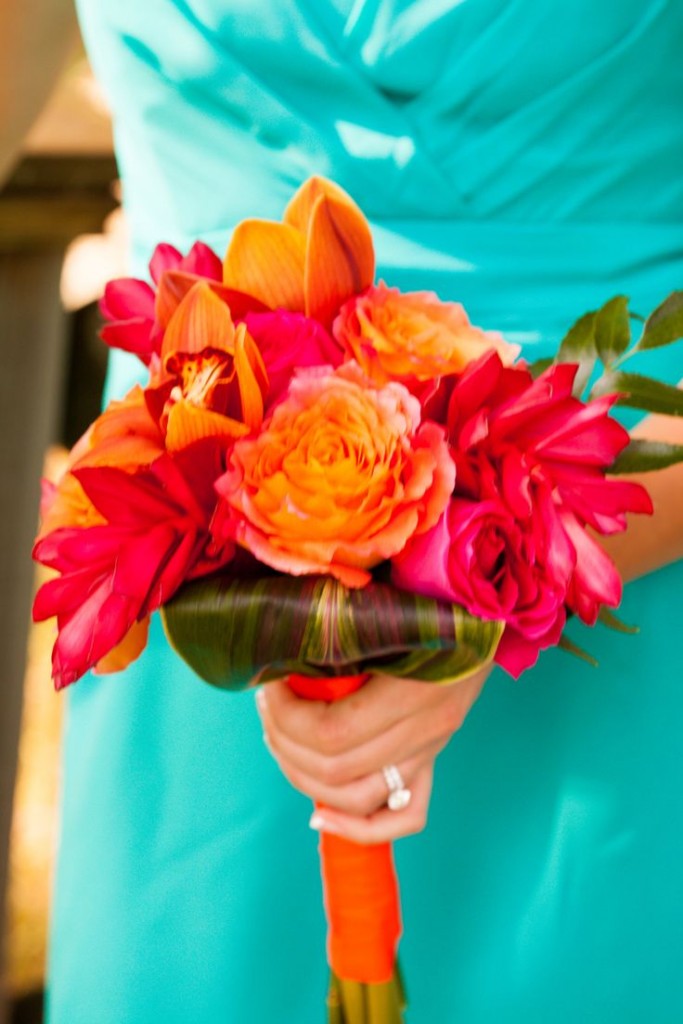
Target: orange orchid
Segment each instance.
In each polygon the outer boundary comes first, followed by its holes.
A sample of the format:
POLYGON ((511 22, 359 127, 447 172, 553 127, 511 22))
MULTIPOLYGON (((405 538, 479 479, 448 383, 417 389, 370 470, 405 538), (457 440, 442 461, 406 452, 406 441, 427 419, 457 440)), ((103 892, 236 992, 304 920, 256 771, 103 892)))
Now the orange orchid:
POLYGON ((267 373, 258 348, 243 322, 235 326, 228 307, 206 282, 193 284, 172 315, 164 334, 160 355, 160 369, 147 392, 148 400, 164 433, 168 452, 177 452, 202 439, 213 437, 229 442, 258 428, 263 418, 263 397, 268 388, 267 373))
POLYGON ((179 269, 171 269, 164 272, 159 281, 154 304, 156 324, 162 332, 167 328, 173 315, 183 300, 197 283, 202 283, 229 308, 234 318, 239 319, 249 312, 259 312, 267 308, 264 304, 253 297, 235 289, 227 287, 219 281, 203 278, 198 275, 179 269))
POLYGON ((249 295, 271 309, 280 308, 314 317, 329 328, 341 304, 373 284, 375 262, 370 227, 360 209, 340 187, 320 177, 313 177, 302 186, 287 206, 282 223, 253 219, 243 221, 235 230, 225 258, 223 283, 226 287, 249 295))

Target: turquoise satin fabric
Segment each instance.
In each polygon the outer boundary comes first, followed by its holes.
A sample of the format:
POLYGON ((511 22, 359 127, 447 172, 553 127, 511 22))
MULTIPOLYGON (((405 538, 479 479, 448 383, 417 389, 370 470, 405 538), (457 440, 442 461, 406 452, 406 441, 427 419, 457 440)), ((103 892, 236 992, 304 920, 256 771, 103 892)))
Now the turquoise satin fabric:
MULTIPOLYGON (((672 0, 550 4, 537 0, 301 0, 80 0, 85 38, 112 104, 132 241, 132 271, 142 275, 152 247, 162 238, 185 248, 198 236, 222 250, 236 221, 247 215, 278 217, 294 189, 311 173, 328 174, 352 193, 373 221, 381 276, 404 288, 430 288, 465 303, 474 321, 521 341, 530 356, 547 352, 577 315, 621 291, 644 313, 683 281, 683 7, 672 0)), ((627 588, 621 613, 642 628, 637 638, 575 628, 573 635, 601 660, 599 672, 559 652, 549 652, 517 683, 496 672, 463 727, 439 760, 427 832, 396 844, 406 930, 401 950, 410 999, 409 1024, 588 1024, 672 1024, 683 1019, 683 780, 679 735, 683 712, 682 661, 676 636, 683 573, 677 564, 627 588)), ((319 1023, 326 984, 315 834, 308 829, 309 803, 289 787, 265 752, 251 694, 224 695, 193 679, 169 649, 157 624, 145 656, 119 678, 83 680, 69 694, 61 842, 53 919, 49 1001, 50 1024, 319 1023)), ((680 347, 653 354, 649 367, 673 381, 683 375, 680 347)), ((139 371, 125 356, 113 360, 109 392, 120 393, 139 371)))

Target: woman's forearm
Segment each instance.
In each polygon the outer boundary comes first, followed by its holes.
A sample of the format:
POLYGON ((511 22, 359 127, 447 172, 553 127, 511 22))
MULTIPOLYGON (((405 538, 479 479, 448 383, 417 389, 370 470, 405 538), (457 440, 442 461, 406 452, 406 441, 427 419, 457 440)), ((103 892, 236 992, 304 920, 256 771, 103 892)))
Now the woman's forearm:
MULTIPOLYGON (((683 557, 683 463, 665 469, 627 478, 637 480, 648 489, 654 504, 654 516, 631 516, 627 531, 600 540, 615 562, 625 581, 635 579, 683 557)), ((632 430, 632 436, 679 444, 683 444, 683 418, 652 415, 632 430)))
POLYGON ((0 10, 0 186, 16 159, 25 136, 47 99, 76 39, 76 21, 73 0, 1 0, 0 10))

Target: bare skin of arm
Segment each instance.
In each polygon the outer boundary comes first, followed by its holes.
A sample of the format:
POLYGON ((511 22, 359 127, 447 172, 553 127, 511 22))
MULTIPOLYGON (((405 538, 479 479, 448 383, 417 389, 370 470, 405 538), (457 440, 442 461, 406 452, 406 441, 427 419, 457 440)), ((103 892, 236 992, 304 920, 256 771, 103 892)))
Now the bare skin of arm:
POLYGON ((6 179, 18 157, 23 140, 45 103, 77 39, 76 17, 72 0, 4 0, 0 5, 0 152, 0 187, 6 179))
MULTIPOLYGON (((631 516, 628 531, 600 540, 615 562, 625 582, 636 579, 683 557, 683 463, 660 471, 623 478, 641 482, 648 490, 653 500, 654 516, 631 516)), ((631 431, 633 437, 672 443, 683 445, 683 418, 652 415, 631 431)))
MULTIPOLYGON (((335 832, 361 843, 387 842, 418 831, 426 824, 435 758, 457 730, 480 693, 489 671, 485 670, 466 681, 442 687, 384 676, 373 678, 360 692, 332 706, 297 699, 283 681, 270 684, 260 692, 259 706, 268 745, 285 775, 295 787, 326 806, 315 818, 314 827, 335 832), (397 765, 413 795, 407 809, 395 813, 386 809, 387 789, 380 769, 387 764, 397 765)), ((601 540, 626 581, 635 579, 683 557, 683 464, 633 478, 646 485, 656 508, 653 516, 632 516, 627 532, 601 540)), ((683 420, 652 415, 633 431, 632 436, 683 444, 683 420)))

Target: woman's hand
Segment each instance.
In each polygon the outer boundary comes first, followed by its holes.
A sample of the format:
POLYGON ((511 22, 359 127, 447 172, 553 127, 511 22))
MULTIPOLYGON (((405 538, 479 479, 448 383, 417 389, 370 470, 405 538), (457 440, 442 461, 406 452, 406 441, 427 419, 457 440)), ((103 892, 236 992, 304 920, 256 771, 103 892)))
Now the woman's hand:
POLYGON ((421 682, 382 675, 373 676, 360 690, 346 698, 330 704, 297 698, 285 681, 269 683, 258 691, 257 700, 268 746, 286 777, 295 787, 323 806, 312 817, 311 826, 340 834, 360 844, 389 841, 422 830, 426 824, 435 758, 460 726, 477 697, 490 670, 486 668, 460 683, 445 685, 421 682), (404 810, 392 811, 386 807, 388 792, 382 769, 395 764, 413 798, 404 810))

